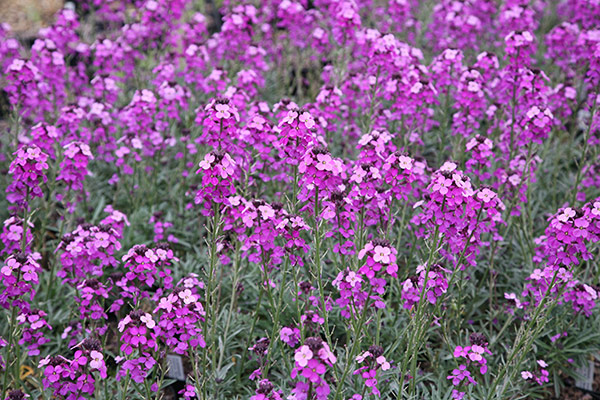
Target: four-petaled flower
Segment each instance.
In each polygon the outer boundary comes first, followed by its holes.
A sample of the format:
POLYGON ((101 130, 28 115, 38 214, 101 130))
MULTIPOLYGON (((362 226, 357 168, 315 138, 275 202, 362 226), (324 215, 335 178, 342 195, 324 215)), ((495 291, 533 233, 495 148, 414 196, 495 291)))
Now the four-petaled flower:
POLYGON ((307 345, 302 345, 296 352, 294 357, 296 362, 297 362, 300 367, 306 367, 308 363, 308 361, 312 359, 313 355, 312 351, 310 349, 307 345))

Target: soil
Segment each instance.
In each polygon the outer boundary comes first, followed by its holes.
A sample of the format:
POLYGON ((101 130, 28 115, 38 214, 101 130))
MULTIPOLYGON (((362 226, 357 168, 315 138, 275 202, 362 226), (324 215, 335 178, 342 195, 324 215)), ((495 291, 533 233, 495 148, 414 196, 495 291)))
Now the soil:
POLYGON ((55 13, 62 8, 65 0, 0 0, 0 23, 8 23, 14 33, 22 39, 34 37, 38 30, 51 24, 55 13))
POLYGON ((564 382, 566 386, 561 392, 560 397, 553 397, 555 396, 548 397, 548 400, 600 400, 600 361, 596 360, 595 362, 594 379, 592 385, 592 391, 588 391, 575 387, 575 381, 570 378, 566 378, 564 382))

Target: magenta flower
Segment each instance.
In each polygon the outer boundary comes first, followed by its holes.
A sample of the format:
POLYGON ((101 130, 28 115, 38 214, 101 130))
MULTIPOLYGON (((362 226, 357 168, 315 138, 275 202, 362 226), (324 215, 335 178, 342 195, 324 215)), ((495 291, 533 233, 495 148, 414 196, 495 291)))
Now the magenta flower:
POLYGON ((365 378, 365 384, 367 387, 374 388, 377 384, 378 383, 376 378, 377 372, 373 369, 363 372, 361 375, 364 380, 365 378))
MULTIPOLYGON (((15 158, 10 165, 8 172, 12 177, 13 180, 6 189, 8 201, 13 204, 18 203, 22 203, 25 207, 31 199, 37 197, 42 197, 43 195, 40 184, 47 182, 47 178, 43 171, 49 168, 47 161, 48 155, 41 151, 39 147, 33 145, 19 148, 14 154, 15 158)), ((15 210, 19 208, 19 205, 15 210)))
POLYGON ((465 365, 461 365, 456 369, 452 370, 452 375, 447 376, 447 379, 451 380, 453 385, 456 386, 460 385, 465 378, 470 382, 472 379, 470 373, 465 365))
POLYGON ((295 347, 295 345, 299 342, 300 338, 300 329, 296 328, 283 327, 280 332, 280 339, 285 343, 291 347, 295 347))

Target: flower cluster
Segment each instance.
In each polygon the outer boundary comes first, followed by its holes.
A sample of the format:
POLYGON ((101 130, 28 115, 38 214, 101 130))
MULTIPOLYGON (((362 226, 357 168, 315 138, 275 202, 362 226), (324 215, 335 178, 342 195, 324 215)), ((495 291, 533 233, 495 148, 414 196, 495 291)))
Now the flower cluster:
POLYGON ((530 309, 539 305, 543 298, 558 298, 559 303, 571 303, 572 308, 575 313, 580 313, 587 317, 591 316, 592 311, 596 304, 600 291, 574 278, 571 272, 562 267, 552 266, 548 266, 542 269, 536 268, 529 276, 522 295, 525 300, 519 301, 515 295, 509 295, 516 303, 516 308, 530 309))
POLYGON ((164 241, 165 239, 170 242, 176 243, 178 241, 176 237, 172 234, 170 234, 165 238, 165 231, 172 227, 173 227, 173 223, 168 221, 162 221, 163 216, 162 212, 157 212, 152 215, 148 223, 154 224, 154 242, 157 243, 164 241))
POLYGON ((436 304, 438 299, 448 290, 448 276, 452 273, 438 264, 433 264, 428 268, 424 265, 417 266, 417 275, 412 276, 405 280, 402 285, 402 292, 401 297, 404 302, 403 308, 410 309, 421 300, 421 296, 431 304, 436 304))
POLYGON ((394 153, 387 158, 383 164, 382 169, 384 172, 385 181, 391 188, 392 192, 398 200, 406 200, 412 191, 411 183, 416 179, 413 173, 414 160, 408 156, 398 153, 394 153))
POLYGON ((40 361, 39 367, 43 372, 42 385, 48 389, 52 389, 54 396, 67 399, 86 398, 82 396, 93 396, 95 392, 95 383, 98 378, 105 379, 107 376, 107 369, 101 344, 98 340, 89 338, 84 340, 72 349, 75 349, 72 360, 59 355, 52 357, 48 356, 40 361))
MULTIPOLYGON (((97 321, 101 324, 107 320, 108 316, 105 311, 105 302, 109 297, 112 287, 107 285, 95 278, 86 279, 77 286, 77 293, 76 300, 79 304, 79 311, 81 320, 97 321)), ((106 326, 99 326, 99 334, 103 334, 106 330, 106 326)))
POLYGON ((281 120, 278 126, 280 138, 277 144, 281 157, 285 159, 287 163, 294 165, 298 165, 298 161, 305 155, 309 148, 316 144, 316 136, 314 131, 316 123, 312 115, 308 111, 291 108, 281 120))
POLYGON ((157 326, 158 331, 157 334, 169 349, 176 354, 192 354, 198 347, 203 348, 206 344, 202 334, 201 325, 204 320, 205 312, 198 293, 198 289, 204 285, 193 275, 181 280, 175 287, 171 293, 159 299, 157 308, 153 311, 155 315, 159 315, 157 326))
MULTIPOLYGON (((447 162, 433 175, 429 188, 429 200, 425 203, 421 212, 413 218, 413 223, 419 226, 418 235, 432 236, 435 243, 439 239, 431 233, 442 234, 448 242, 449 251, 442 250, 442 254, 457 268, 465 269, 465 265, 475 265, 483 233, 496 233, 498 223, 503 222, 501 213, 504 209, 504 205, 495 192, 488 188, 484 187, 478 190, 474 189, 468 176, 457 169, 457 165, 452 162, 447 162)), ((416 205, 424 204, 421 202, 416 205)))
POLYGON ((466 149, 472 156, 466 162, 466 171, 478 176, 481 181, 487 180, 491 178, 491 174, 489 172, 485 172, 485 168, 491 168, 491 160, 494 156, 493 149, 493 142, 488 138, 483 137, 478 134, 467 142, 466 149))
POLYGON ((273 384, 267 379, 262 379, 259 383, 258 387, 255 392, 255 395, 251 396, 249 400, 282 400, 282 395, 281 391, 274 390, 273 384))
POLYGON ((212 215, 214 211, 213 212, 212 203, 226 203, 228 197, 235 193, 235 188, 233 182, 236 164, 229 154, 219 151, 214 151, 205 155, 204 159, 199 164, 199 168, 196 173, 202 175, 202 182, 200 187, 195 196, 195 204, 202 204, 203 208, 202 213, 205 215, 212 215))
POLYGON ((372 394, 379 396, 381 394, 377 387, 378 382, 377 378, 380 371, 387 371, 392 367, 383 355, 384 349, 380 346, 374 345, 369 347, 368 351, 362 353, 356 357, 356 361, 360 364, 365 364, 364 366, 360 367, 352 373, 355 375, 361 374, 360 375, 365 381, 364 385, 370 389, 372 394))
POLYGON ((56 250, 62 252, 60 256, 61 265, 61 269, 57 272, 57 276, 74 285, 86 278, 102 276, 104 273, 104 268, 110 266, 116 267, 117 263, 114 254, 121 249, 121 245, 120 241, 121 235, 119 231, 107 224, 102 224, 98 226, 84 224, 79 226, 73 231, 65 235, 56 250))
MULTIPOLYGON (((599 0, 438 0, 274 0, 268 1, 88 0, 46 16, 32 26, 0 24, 0 166, 5 193, 0 240, 0 363, 3 398, 22 400, 26 393, 62 399, 83 400, 95 397, 146 398, 174 389, 184 399, 249 397, 253 400, 298 400, 437 397, 536 397, 552 375, 561 379, 562 361, 595 347, 592 323, 597 320, 600 290, 595 272, 600 233, 600 8, 599 0), (522 355, 542 350, 548 332, 543 326, 561 327, 550 338, 551 354, 529 368, 522 355), (184 381, 167 388, 177 369, 173 357, 182 358, 184 381), (466 328, 495 333, 490 344, 483 335, 457 336, 466 328)), ((0 1, 11 15, 21 2, 0 1)))
MULTIPOLYGON (((477 384, 469 368, 469 367, 478 365, 478 371, 483 376, 487 371, 487 361, 485 357, 486 354, 492 355, 487 347, 488 343, 487 339, 484 334, 472 333, 469 338, 471 345, 463 347, 459 346, 456 347, 453 354, 460 364, 457 368, 452 371, 452 374, 447 377, 455 387, 473 385, 477 384)), ((454 388, 452 393, 452 398, 456 400, 462 400, 466 393, 454 388)))
POLYGON ((8 94, 11 104, 19 105, 21 109, 19 110, 22 115, 27 116, 32 113, 36 106, 38 101, 36 98, 38 91, 39 70, 31 60, 26 60, 18 58, 14 58, 8 66, 5 73, 7 83, 3 90, 8 94))
POLYGON ((173 284, 172 272, 170 268, 171 262, 179 261, 167 244, 158 244, 154 249, 146 247, 145 245, 137 245, 130 249, 122 258, 126 272, 120 279, 116 280, 115 284, 120 290, 120 298, 115 301, 111 307, 111 311, 119 310, 124 303, 124 299, 129 298, 135 303, 139 302, 143 298, 152 297, 155 301, 161 296, 163 291, 172 288, 173 284), (151 297, 147 289, 159 286, 151 297))
POLYGON ((341 160, 332 157, 328 150, 321 146, 316 146, 307 151, 300 160, 298 167, 298 171, 301 175, 300 184, 301 189, 298 195, 298 199, 302 201, 309 201, 315 198, 319 192, 324 193, 336 189, 340 182, 341 176, 343 172, 343 168, 341 160))
POLYGON ((286 327, 285 326, 281 328, 280 333, 280 337, 281 341, 282 341, 291 347, 295 347, 298 343, 300 339, 301 333, 299 329, 298 328, 294 328, 286 327))
POLYGON ((336 301, 342 315, 346 318, 355 318, 364 308, 366 302, 369 296, 365 290, 367 286, 363 287, 364 278, 356 272, 347 268, 339 273, 333 283, 340 293, 340 297, 336 301))
POLYGON ((94 158, 88 145, 84 143, 72 142, 64 146, 64 159, 60 165, 60 172, 56 179, 60 182, 64 182, 68 190, 76 191, 81 191, 83 188, 83 182, 85 178, 89 173, 88 168, 88 162, 94 158))
POLYGON ((49 156, 34 144, 30 146, 24 146, 18 149, 14 154, 15 158, 11 164, 8 173, 12 176, 13 182, 6 188, 7 200, 11 203, 17 205, 17 209, 23 207, 27 207, 29 201, 36 197, 42 197, 43 193, 40 184, 47 182, 47 178, 43 171, 49 168, 47 161, 49 156))
POLYGON ((292 398, 297 399, 306 398, 309 391, 314 391, 317 400, 323 400, 327 399, 330 392, 330 387, 325 378, 327 372, 327 368, 335 364, 337 360, 335 356, 331 351, 327 343, 318 337, 307 337, 301 346, 296 349, 294 356, 295 363, 290 376, 295 379, 300 376, 306 379, 305 381, 299 380, 292 392, 292 398))
POLYGON ((33 239, 32 228, 35 226, 30 222, 27 223, 29 229, 24 229, 23 222, 17 215, 13 215, 4 221, 2 233, 0 235, 0 239, 2 242, 4 247, 0 251, 0 255, 19 252, 24 242, 26 247, 24 251, 29 252, 29 245, 33 239), (24 230, 26 231, 24 236, 24 230))
POLYGON ((393 277, 397 277, 397 272, 398 268, 396 264, 396 260, 397 252, 395 248, 391 246, 387 240, 383 239, 369 241, 359 253, 357 257, 361 260, 366 257, 365 264, 357 271, 362 274, 363 274, 370 279, 372 286, 378 286, 374 281, 375 276, 383 273, 384 270, 387 275, 393 277))
POLYGON ((41 329, 46 328, 49 330, 53 330, 46 320, 47 314, 43 310, 33 309, 32 310, 24 311, 16 317, 19 324, 24 326, 19 344, 27 346, 28 354, 30 356, 36 356, 40 354, 40 350, 39 347, 50 341, 50 340, 41 329))
MULTIPOLYGON (((197 122, 202 124, 204 129, 203 134, 200 138, 201 142, 219 149, 230 150, 232 145, 232 140, 238 132, 236 125, 239 120, 239 114, 234 104, 228 98, 218 98, 213 100, 205 106, 204 113, 198 113, 197 122)), ((206 169, 202 165, 200 165, 201 168, 206 169)), ((213 161, 207 161, 210 163, 213 161)))
POLYGON ((2 290, 0 293, 0 306, 6 309, 13 307, 18 307, 21 311, 26 312, 29 308, 29 304, 24 297, 28 294, 32 299, 36 292, 39 281, 39 275, 41 271, 41 267, 38 262, 41 257, 39 253, 28 254, 20 253, 19 254, 8 257, 4 262, 0 272, 0 282, 2 285, 2 290))
POLYGON ((600 227, 597 225, 600 220, 600 198, 587 204, 577 210, 570 207, 560 209, 555 215, 550 218, 548 227, 543 238, 543 243, 538 252, 538 258, 547 258, 548 265, 560 265, 564 266, 577 265, 583 260, 589 260, 592 256, 588 248, 592 244, 600 241, 600 227))
POLYGON ((547 369, 548 365, 545 361, 540 359, 541 360, 537 360, 537 364, 538 368, 537 371, 529 371, 527 370, 521 371, 521 377, 525 380, 530 380, 534 381, 539 385, 543 385, 549 381, 549 373, 547 369))
POLYGON ((130 376, 132 380, 139 383, 143 382, 149 372, 154 366, 157 363, 153 353, 158 350, 158 329, 155 321, 152 315, 139 310, 131 312, 119 322, 118 329, 120 333, 120 352, 126 356, 119 356, 115 359, 120 365, 117 377, 118 380, 126 376, 130 376))
MULTIPOLYGON (((298 284, 298 289, 296 299, 296 301, 303 303, 302 312, 300 319, 301 326, 305 332, 310 332, 316 334, 321 330, 321 327, 325 321, 324 315, 331 309, 330 299, 324 299, 324 305, 316 290, 308 281, 303 281, 298 284)), ((295 329, 289 334, 288 343, 297 342, 296 337, 297 335, 295 329)))

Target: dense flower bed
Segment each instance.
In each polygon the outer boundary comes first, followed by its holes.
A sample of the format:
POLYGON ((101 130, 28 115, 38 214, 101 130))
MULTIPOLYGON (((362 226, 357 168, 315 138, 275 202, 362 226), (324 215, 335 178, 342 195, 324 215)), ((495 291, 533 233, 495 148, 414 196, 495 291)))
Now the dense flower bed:
POLYGON ((471 399, 548 398, 558 396, 565 380, 600 349, 599 279, 600 201, 600 3, 586 0, 464 0, 271 0, 265 1, 93 0, 59 11, 52 26, 42 29, 31 44, 17 39, 6 24, 0 26, 1 115, 0 162, 2 187, 0 269, 0 399, 240 399, 263 400, 471 399), (173 374, 173 355, 182 361, 180 375, 173 374))

